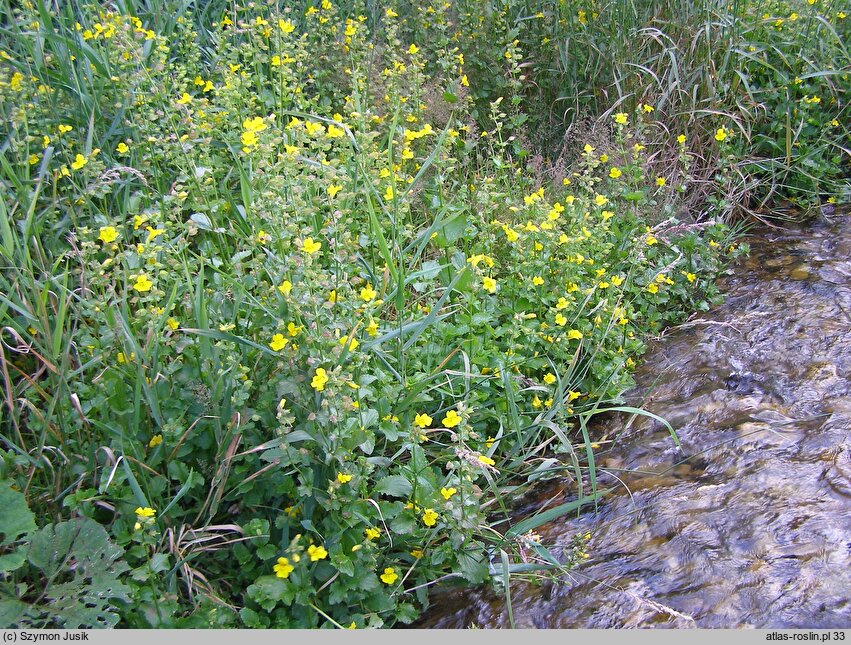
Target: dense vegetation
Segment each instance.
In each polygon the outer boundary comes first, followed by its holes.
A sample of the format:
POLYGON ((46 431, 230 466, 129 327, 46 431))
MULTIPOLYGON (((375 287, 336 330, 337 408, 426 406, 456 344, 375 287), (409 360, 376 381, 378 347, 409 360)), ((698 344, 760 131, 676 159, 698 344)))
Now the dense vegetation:
POLYGON ((803 208, 848 199, 849 8, 827 0, 658 2, 480 1, 250 3, 126 0, 111 3, 0 2, 0 187, 0 286, 2 410, 0 414, 0 624, 21 626, 252 627, 379 627, 416 619, 434 582, 558 574, 585 558, 585 535, 552 553, 533 532, 541 523, 598 500, 591 417, 619 405, 648 336, 715 301, 717 274, 746 247, 736 242, 734 218, 785 199, 803 208), (530 517, 514 517, 511 504, 539 481, 556 478, 570 482, 572 501, 530 517))

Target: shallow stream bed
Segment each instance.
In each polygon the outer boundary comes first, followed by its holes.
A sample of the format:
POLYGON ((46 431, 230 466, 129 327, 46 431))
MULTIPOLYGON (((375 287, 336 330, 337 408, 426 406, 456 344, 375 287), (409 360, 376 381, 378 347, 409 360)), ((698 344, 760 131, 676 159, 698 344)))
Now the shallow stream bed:
MULTIPOLYGON (((546 628, 675 627, 851 627, 851 242, 850 215, 835 215, 792 230, 761 229, 750 241, 752 254, 721 285, 727 297, 722 305, 666 334, 648 352, 628 400, 670 421, 683 445, 678 449, 663 425, 645 417, 608 419, 602 431, 618 440, 598 452, 600 487, 616 487, 594 513, 565 517, 538 530, 547 545, 568 545, 576 535, 591 532, 586 563, 563 576, 559 584, 511 584, 515 626, 546 628)), ((489 589, 438 592, 420 627, 509 627, 504 596, 489 589)))

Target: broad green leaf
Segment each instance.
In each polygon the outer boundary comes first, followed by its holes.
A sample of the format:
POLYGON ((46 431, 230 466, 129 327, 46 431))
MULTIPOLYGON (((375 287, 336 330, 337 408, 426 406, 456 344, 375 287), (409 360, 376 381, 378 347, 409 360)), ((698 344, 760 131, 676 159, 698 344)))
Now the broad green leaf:
POLYGON ((389 496, 404 498, 408 498, 412 493, 412 486, 410 481, 403 476, 395 475, 388 475, 377 482, 375 488, 375 493, 382 493, 389 496))

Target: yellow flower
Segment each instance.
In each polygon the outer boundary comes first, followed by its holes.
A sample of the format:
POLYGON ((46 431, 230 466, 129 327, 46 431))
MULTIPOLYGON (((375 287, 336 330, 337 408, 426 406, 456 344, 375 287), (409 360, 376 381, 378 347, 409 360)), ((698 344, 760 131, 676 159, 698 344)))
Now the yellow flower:
POLYGON ((685 144, 686 140, 686 135, 684 134, 679 134, 677 138, 677 142, 681 145, 685 144))
MULTIPOLYGON (((359 345, 359 341, 351 337, 348 344, 348 351, 352 352, 356 350, 359 345)), ((339 344, 345 346, 348 338, 349 340, 349 335, 340 338, 339 344)))
POLYGON ((413 55, 417 53, 418 53, 419 49, 415 44, 411 44, 407 51, 408 51, 409 54, 413 55))
POLYGON ((654 283, 652 283, 647 286, 647 291, 652 294, 654 294, 658 292, 658 286, 654 283))
POLYGON ((140 518, 151 518, 156 514, 156 510, 152 508, 148 507, 136 507, 135 514, 140 518))
POLYGON ((314 241, 311 237, 307 237, 303 243, 302 250, 309 255, 311 255, 319 251, 322 245, 321 242, 314 241))
POLYGON ((84 155, 77 153, 75 159, 71 164, 71 168, 76 171, 84 167, 89 161, 83 156, 84 155))
POLYGON ((690 272, 686 272, 685 275, 686 278, 690 283, 695 281, 696 280, 696 276, 695 274, 690 272))
POLYGON ((496 280, 492 278, 488 277, 483 277, 482 281, 482 285, 485 290, 492 294, 496 293, 496 280))
POLYGON ((596 195, 595 196, 595 204, 599 206, 603 206, 607 204, 608 202, 608 198, 602 195, 598 194, 596 195))
POLYGON ((728 136, 725 129, 723 127, 717 129, 716 133, 714 138, 719 142, 725 140, 728 136))
POLYGON ((177 104, 185 105, 189 103, 191 101, 191 97, 188 93, 184 92, 181 97, 177 100, 177 104))
POLYGON ((380 529, 372 527, 368 527, 364 532, 367 539, 372 540, 376 540, 380 537, 381 533, 380 529))
POLYGON ((341 484, 345 484, 352 480, 353 476, 351 475, 340 472, 339 471, 335 480, 341 484))
POLYGON ((179 321, 172 317, 171 317, 166 320, 166 323, 171 330, 173 331, 178 329, 180 325, 179 321))
POLYGON ((647 246, 651 246, 657 243, 657 239, 651 235, 647 235, 646 240, 645 239, 647 246))
POLYGON ((144 274, 140 274, 136 279, 133 289, 140 292, 145 292, 150 291, 153 285, 152 281, 144 274))
POLYGON ((122 142, 121 142, 117 145, 116 150, 117 153, 123 154, 127 153, 129 150, 129 148, 126 143, 122 142))
POLYGON ((99 234, 98 239, 105 243, 110 243, 114 241, 118 236, 118 232, 113 226, 109 226, 99 228, 99 234))
POLYGON ((431 527, 435 525, 438 518, 438 514, 434 510, 429 508, 430 509, 425 509, 422 519, 425 526, 431 527))
POLYGON ((617 179, 622 175, 622 171, 618 168, 616 167, 612 167, 609 172, 609 177, 613 179, 617 179))
POLYGON ((151 226, 147 226, 146 229, 148 233, 147 240, 146 238, 146 243, 149 243, 165 232, 165 229, 155 229, 151 226))
POLYGON ((289 295, 292 289, 292 283, 288 280, 284 280, 281 285, 277 286, 278 291, 284 295, 284 296, 289 295))
POLYGON ((666 180, 665 178, 660 176, 661 177, 657 177, 655 181, 656 185, 660 187, 664 187, 666 184, 666 180))
POLYGON ((456 426, 460 423, 462 419, 455 410, 449 410, 445 417, 443 418, 442 423, 445 428, 452 428, 456 426))
POLYGON ((344 188, 340 185, 332 184, 327 187, 327 191, 329 195, 333 198, 344 188))
POLYGON ((538 286, 544 285, 544 281, 542 277, 538 276, 533 276, 532 281, 533 285, 538 286))
POLYGON ((549 385, 555 383, 557 379, 555 375, 551 373, 547 373, 543 378, 544 383, 549 385))
POLYGON ((267 129, 267 127, 262 117, 258 116, 243 121, 243 130, 250 132, 258 132, 267 129))
POLYGON ((332 124, 327 127, 326 136, 328 138, 339 138, 344 136, 345 132, 344 130, 335 126, 332 124))
POLYGON ((389 567, 385 568, 383 573, 380 577, 381 581, 389 585, 394 583, 398 578, 398 574, 396 573, 394 568, 389 567))
POLYGON ((269 345, 272 350, 277 352, 283 349, 289 343, 289 339, 285 338, 282 334, 278 333, 273 336, 271 341, 269 345))
POLYGON ((307 551, 311 561, 313 562, 321 560, 327 558, 328 553, 323 546, 318 546, 312 545, 308 547, 307 551))
POLYGON ((453 487, 447 489, 445 487, 440 490, 441 495, 443 496, 445 500, 449 500, 453 495, 457 493, 457 489, 453 487))
POLYGON ((421 429, 429 427, 433 421, 432 417, 427 414, 423 413, 417 413, 414 421, 414 425, 421 429))
POLYGON ((478 461, 484 465, 493 466, 495 465, 495 461, 489 457, 485 455, 479 455, 477 458, 478 461))
POLYGON ((625 113, 619 112, 621 113, 616 113, 613 117, 616 124, 626 125, 628 122, 628 115, 625 113))
POLYGON ((567 322, 567 318, 563 315, 561 313, 557 313, 555 317, 555 323, 560 326, 564 326, 567 322))
POLYGON ((155 434, 150 440, 148 444, 149 448, 153 448, 159 445, 163 442, 163 438, 162 434, 155 434))
POLYGON ((366 287, 360 290, 360 296, 363 301, 368 302, 372 301, 377 296, 377 292, 371 287, 371 283, 367 283, 366 287))
POLYGON ((73 127, 69 125, 65 125, 61 124, 58 127, 59 135, 69 132, 73 130, 73 127))
POLYGON ((374 337, 378 335, 378 323, 374 319, 370 318, 370 322, 365 329, 367 333, 370 337, 374 337))
POLYGON ((308 135, 312 136, 320 134, 324 131, 324 127, 320 124, 309 121, 305 121, 305 129, 308 135))
POLYGON ((284 34, 292 33, 295 29, 295 25, 291 22, 287 20, 280 19, 278 23, 279 27, 284 34))
POLYGON ((574 329, 570 329, 567 334, 567 338, 570 340, 577 339, 582 339, 583 335, 581 331, 574 329))
POLYGON ((277 577, 284 579, 286 579, 294 569, 294 568, 286 557, 279 557, 276 564, 274 565, 273 569, 277 577))
POLYGON ((314 376, 312 380, 311 385, 316 391, 323 391, 325 386, 329 379, 324 368, 317 368, 314 376))

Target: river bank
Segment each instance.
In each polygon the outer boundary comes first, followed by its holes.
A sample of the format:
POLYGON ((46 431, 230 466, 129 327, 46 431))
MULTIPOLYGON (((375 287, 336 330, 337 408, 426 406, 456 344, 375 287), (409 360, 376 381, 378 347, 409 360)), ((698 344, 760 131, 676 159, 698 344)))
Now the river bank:
MULTIPOLYGON (((600 486, 616 488, 600 505, 599 514, 564 519, 539 529, 543 543, 556 552, 579 534, 590 532, 588 564, 572 571, 557 584, 512 584, 512 607, 516 626, 544 628, 683 627, 841 627, 851 623, 848 591, 851 587, 851 463, 848 458, 851 429, 851 261, 851 240, 844 215, 835 215, 792 230, 761 230, 749 239, 753 252, 720 284, 727 297, 723 304, 664 335, 648 352, 628 401, 670 421, 683 444, 678 449, 663 426, 646 417, 608 419, 601 432, 614 443, 598 457, 600 486)), ((509 627, 503 595, 481 590, 438 594, 421 627, 509 627)))

